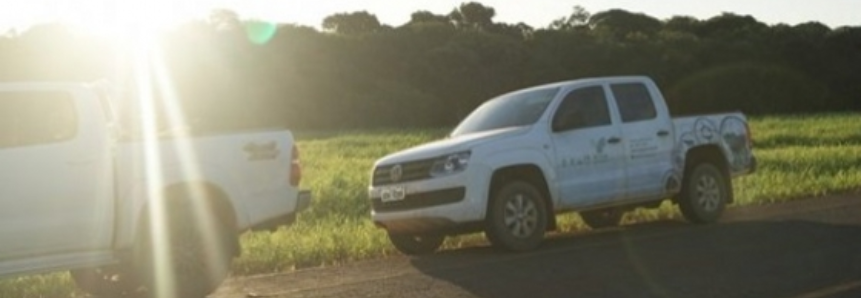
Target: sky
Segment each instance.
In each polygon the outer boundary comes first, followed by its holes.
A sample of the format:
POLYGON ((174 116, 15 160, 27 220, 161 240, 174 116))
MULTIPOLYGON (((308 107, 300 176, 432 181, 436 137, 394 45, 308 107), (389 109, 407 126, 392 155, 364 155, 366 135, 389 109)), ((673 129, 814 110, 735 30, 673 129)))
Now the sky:
MULTIPOLYGON (((12 27, 26 27, 36 23, 55 21, 71 22, 93 30, 104 30, 108 28, 140 23, 166 27, 189 19, 203 17, 213 8, 226 8, 238 12, 242 18, 253 18, 318 27, 326 16, 339 12, 366 11, 376 15, 382 23, 397 26, 407 22, 412 12, 424 10, 439 14, 446 14, 465 0, 362 0, 326 0, 306 1, 284 0, 0 0, 0 31, 12 27)), ((537 28, 546 26, 553 20, 569 14, 576 4, 593 13, 615 8, 642 13, 661 19, 682 15, 705 19, 727 12, 743 15, 750 15, 769 25, 784 23, 792 25, 810 21, 818 21, 832 28, 843 26, 861 26, 861 0, 719 0, 578 0, 574 1, 552 0, 533 0, 525 1, 503 0, 473 0, 495 9, 497 22, 515 23, 523 22, 537 28)))

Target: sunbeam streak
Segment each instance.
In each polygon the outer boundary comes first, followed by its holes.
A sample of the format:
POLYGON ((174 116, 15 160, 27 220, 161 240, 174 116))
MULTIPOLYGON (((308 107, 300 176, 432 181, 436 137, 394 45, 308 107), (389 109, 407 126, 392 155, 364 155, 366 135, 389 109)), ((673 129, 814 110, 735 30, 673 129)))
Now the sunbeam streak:
MULTIPOLYGON (((185 129, 188 125, 171 79, 160 50, 157 46, 150 57, 150 65, 154 71, 153 76, 156 81, 156 86, 159 93, 159 102, 164 108, 167 119, 167 126, 173 128, 181 128, 174 131, 173 151, 178 155, 178 160, 181 167, 180 171, 187 181, 201 181, 202 177, 199 160, 191 143, 190 129, 185 129)), ((232 227, 220 227, 214 220, 213 216, 215 209, 203 184, 192 184, 187 190, 190 196, 182 199, 190 200, 191 216, 195 226, 200 228, 198 236, 202 237, 204 247, 211 248, 202 251, 208 265, 222 264, 216 260, 227 254, 225 246, 220 244, 219 233, 225 233, 218 228, 234 228, 232 227)), ((224 268, 219 268, 214 270, 223 272, 224 268)))
POLYGON ((150 55, 154 47, 154 37, 141 34, 135 42, 133 57, 134 72, 137 88, 137 106, 141 114, 140 121, 144 150, 145 163, 149 212, 148 227, 149 250, 153 252, 153 260, 156 264, 143 264, 146 265, 155 266, 158 288, 149 290, 156 292, 156 297, 173 297, 169 289, 176 287, 172 283, 174 279, 173 274, 166 265, 174 261, 169 258, 168 247, 167 226, 165 225, 167 212, 162 190, 163 181, 159 147, 157 117, 153 89, 152 75, 150 69, 150 55))

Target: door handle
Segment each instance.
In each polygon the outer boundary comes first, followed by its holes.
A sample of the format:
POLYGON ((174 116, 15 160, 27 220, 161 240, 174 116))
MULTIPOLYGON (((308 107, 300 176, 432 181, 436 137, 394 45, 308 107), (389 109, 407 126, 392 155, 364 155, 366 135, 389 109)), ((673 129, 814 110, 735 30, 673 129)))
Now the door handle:
POLYGON ((661 137, 664 137, 669 135, 669 132, 666 130, 661 130, 657 132, 657 135, 661 137))
POLYGON ((607 142, 610 144, 616 144, 620 142, 621 140, 621 138, 617 137, 612 137, 607 140, 607 142))

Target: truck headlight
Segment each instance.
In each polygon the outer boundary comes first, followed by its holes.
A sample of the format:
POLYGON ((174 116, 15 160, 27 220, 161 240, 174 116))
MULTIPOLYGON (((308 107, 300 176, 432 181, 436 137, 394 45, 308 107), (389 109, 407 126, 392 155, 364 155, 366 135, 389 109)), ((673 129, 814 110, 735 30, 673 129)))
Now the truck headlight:
POLYGON ((460 172, 466 169, 471 152, 469 151, 464 151, 440 157, 435 160, 431 168, 430 173, 431 177, 436 177, 448 175, 460 172))

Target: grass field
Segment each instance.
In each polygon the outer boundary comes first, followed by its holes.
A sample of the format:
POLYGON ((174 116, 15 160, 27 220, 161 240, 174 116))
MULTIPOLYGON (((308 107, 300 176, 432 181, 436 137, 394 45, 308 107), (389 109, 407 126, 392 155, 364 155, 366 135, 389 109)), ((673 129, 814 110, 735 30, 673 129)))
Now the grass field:
MULTIPOLYGON (((241 275, 287 271, 303 267, 332 265, 357 260, 376 258, 397 253, 389 244, 382 230, 373 227, 369 220, 369 205, 366 192, 372 163, 376 159, 388 153, 443 136, 447 131, 402 131, 394 130, 307 134, 297 133, 304 169, 303 187, 312 189, 315 197, 312 207, 301 215, 294 226, 274 232, 256 232, 243 235, 243 255, 234 262, 234 273, 241 275)), ((751 119, 756 155, 760 163, 758 173, 735 180, 736 205, 762 204, 861 189, 861 114, 831 114, 827 115, 789 117, 761 117, 751 119)), ((82 295, 75 291, 66 273, 0 280, 0 297, 73 297, 82 295)), ((665 203, 658 209, 633 211, 626 216, 625 223, 641 222, 680 216, 676 207, 665 203)), ((444 248, 448 249, 475 244, 485 244, 480 233, 448 239, 444 248)), ((561 220, 563 232, 585 229, 576 214, 564 215, 561 220)))

